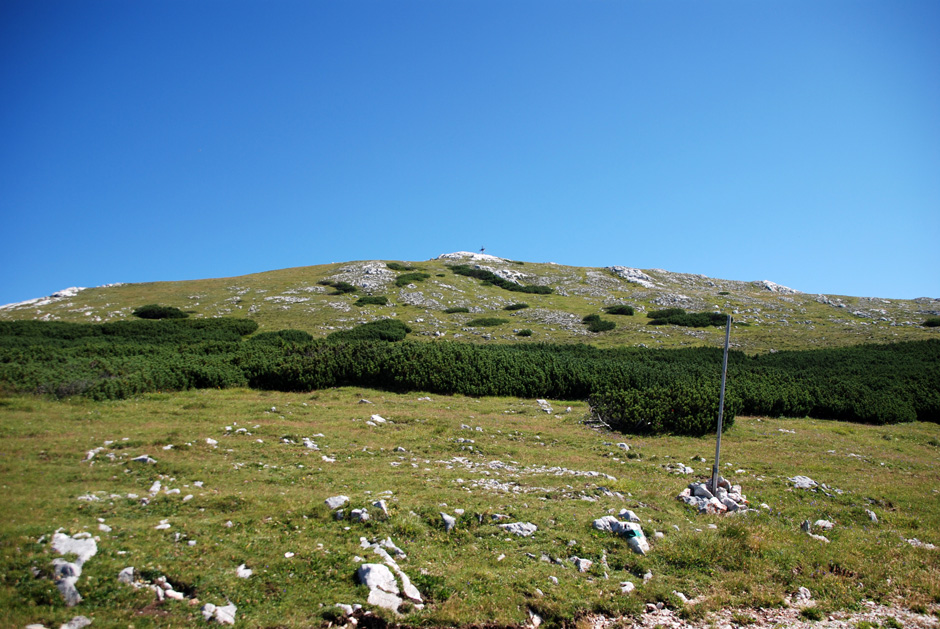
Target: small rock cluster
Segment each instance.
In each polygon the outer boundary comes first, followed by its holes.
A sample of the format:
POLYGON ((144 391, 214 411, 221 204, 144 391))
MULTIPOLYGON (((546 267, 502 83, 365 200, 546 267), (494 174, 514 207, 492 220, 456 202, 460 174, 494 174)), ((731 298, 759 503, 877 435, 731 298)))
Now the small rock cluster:
MULTIPOLYGON (((155 594, 158 602, 168 599, 180 601, 188 600, 189 605, 198 605, 200 601, 195 598, 189 598, 183 593, 175 590, 167 577, 163 576, 157 577, 153 583, 136 577, 134 567, 126 567, 118 574, 118 581, 135 589, 151 589, 155 594)), ((220 624, 234 625, 237 607, 229 601, 227 605, 219 606, 210 603, 204 604, 201 610, 204 619, 208 622, 214 621, 220 624)), ((245 568, 243 563, 237 570, 237 575, 242 578, 247 578, 251 576, 252 571, 245 568)))
POLYGON ((93 556, 97 553, 97 546, 96 542, 89 533, 78 533, 73 537, 56 531, 51 542, 53 549, 62 555, 75 555, 76 559, 72 562, 59 558, 53 559, 54 577, 56 586, 69 608, 79 603, 82 598, 75 585, 82 572, 82 566, 93 556))
POLYGON ((691 483, 678 495, 677 499, 697 509, 699 513, 718 514, 733 512, 744 512, 748 510, 748 502, 742 492, 741 485, 733 485, 727 480, 720 476, 718 478, 717 488, 712 486, 712 479, 691 483))
POLYGON ((360 538, 360 546, 365 549, 370 549, 382 559, 382 563, 368 563, 360 565, 356 573, 357 581, 369 587, 368 603, 398 613, 399 609, 406 599, 413 603, 417 609, 423 609, 423 600, 420 593, 390 554, 390 550, 398 559, 406 559, 407 555, 389 538, 376 543, 370 543, 366 538, 360 538))

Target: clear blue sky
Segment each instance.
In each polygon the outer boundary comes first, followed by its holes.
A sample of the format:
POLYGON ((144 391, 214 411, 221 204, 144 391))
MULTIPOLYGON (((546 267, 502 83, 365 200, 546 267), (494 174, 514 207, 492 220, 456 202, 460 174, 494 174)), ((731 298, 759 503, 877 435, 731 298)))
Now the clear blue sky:
POLYGON ((294 266, 360 259, 422 260, 455 250, 478 250, 519 260, 586 266, 626 265, 744 280, 768 279, 806 292, 902 298, 940 297, 940 2, 933 0, 496 1, 436 0, 361 1, 3 0, 0 4, 0 304, 38 297, 69 286, 230 276, 294 266))

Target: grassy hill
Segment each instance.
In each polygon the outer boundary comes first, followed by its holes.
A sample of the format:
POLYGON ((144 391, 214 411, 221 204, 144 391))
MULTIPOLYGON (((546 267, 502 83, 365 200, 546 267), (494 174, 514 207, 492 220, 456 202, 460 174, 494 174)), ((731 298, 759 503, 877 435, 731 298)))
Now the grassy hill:
POLYGON ((691 312, 729 312, 735 317, 732 346, 750 353, 936 338, 940 329, 923 327, 926 318, 940 314, 940 299, 909 300, 806 294, 768 282, 735 281, 657 270, 577 267, 514 261, 475 254, 451 254, 423 262, 363 261, 294 268, 230 278, 116 285, 60 292, 56 295, 0 308, 0 320, 27 319, 98 322, 128 319, 137 306, 153 303, 177 307, 197 317, 237 316, 256 320, 260 332, 293 328, 321 338, 333 331, 384 318, 400 318, 414 330, 410 338, 445 338, 484 343, 585 342, 601 347, 624 346, 673 347, 722 344, 723 330, 716 328, 691 328, 672 325, 651 326, 646 313, 676 306, 691 312), (453 266, 461 264, 488 271, 514 284, 549 287, 551 294, 518 293, 453 271, 453 266), (599 314, 617 325, 613 330, 593 334, 582 321, 585 316, 599 314), (604 315, 603 308, 623 304, 635 307, 634 316, 604 315), (480 317, 502 319, 507 322, 487 328, 467 325, 480 317), (355 305, 363 296, 388 297, 387 305, 355 305), (347 282, 358 290, 343 294, 325 283, 347 282), (467 313, 445 313, 451 308, 467 308, 467 313), (520 330, 532 330, 531 336, 518 336, 520 330), (519 303, 529 307, 506 310, 519 303))

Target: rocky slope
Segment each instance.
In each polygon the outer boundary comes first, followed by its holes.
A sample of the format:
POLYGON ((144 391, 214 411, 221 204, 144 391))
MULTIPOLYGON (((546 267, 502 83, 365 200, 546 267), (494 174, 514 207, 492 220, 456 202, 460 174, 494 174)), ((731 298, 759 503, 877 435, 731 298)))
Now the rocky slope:
POLYGON ((735 281, 654 269, 642 270, 615 264, 601 269, 514 261, 483 254, 455 252, 426 261, 393 264, 395 270, 385 261, 361 261, 281 270, 230 278, 191 281, 109 285, 95 288, 69 288, 43 298, 0 307, 0 319, 30 319, 100 322, 130 318, 133 308, 150 302, 175 306, 201 317, 236 316, 256 319, 262 330, 302 329, 316 336, 388 316, 406 321, 417 338, 470 340, 476 342, 588 342, 599 346, 632 345, 668 347, 722 344, 723 329, 648 325, 647 311, 678 306, 689 311, 714 311, 734 315, 733 346, 753 352, 936 338, 939 330, 922 327, 926 317, 940 315, 940 299, 892 300, 879 298, 808 294, 767 280, 735 281), (449 266, 459 263, 487 271, 514 284, 552 287, 548 295, 517 292, 454 273, 449 266), (618 324, 614 330, 597 334, 588 331, 581 318, 620 303, 635 307, 635 316, 602 316, 618 324), (469 327, 468 321, 483 316, 503 318, 510 322, 496 327, 469 327), (356 300, 363 295, 386 295, 388 306, 356 306, 356 300), (423 280, 396 286, 398 276, 419 271, 430 276, 423 280), (324 282, 346 282, 359 288, 356 293, 340 294, 324 282), (447 314, 445 308, 466 307, 470 313, 447 314), (529 304, 527 308, 509 311, 503 309, 517 303, 529 304), (527 338, 516 335, 523 328, 533 331, 527 338))

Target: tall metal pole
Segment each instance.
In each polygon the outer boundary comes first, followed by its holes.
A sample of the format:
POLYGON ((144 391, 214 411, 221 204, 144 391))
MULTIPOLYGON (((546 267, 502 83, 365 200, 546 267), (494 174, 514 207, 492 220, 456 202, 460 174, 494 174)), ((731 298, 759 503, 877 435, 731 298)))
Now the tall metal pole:
POLYGON ((732 318, 729 313, 726 323, 726 336, 724 348, 719 407, 715 460, 712 472, 711 488, 713 492, 717 492, 719 471, 721 440, 726 382, 730 334, 732 318))

